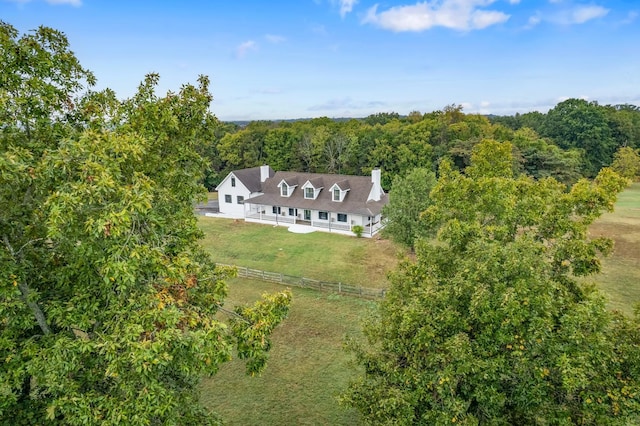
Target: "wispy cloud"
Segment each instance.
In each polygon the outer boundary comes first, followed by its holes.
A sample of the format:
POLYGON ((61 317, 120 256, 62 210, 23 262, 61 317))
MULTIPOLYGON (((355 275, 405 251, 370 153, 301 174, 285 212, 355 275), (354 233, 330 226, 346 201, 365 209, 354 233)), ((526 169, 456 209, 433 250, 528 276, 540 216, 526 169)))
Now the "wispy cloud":
POLYGON ((530 29, 538 25, 542 20, 540 16, 538 15, 534 15, 529 18, 526 26, 525 29, 530 29))
POLYGON ((375 25, 385 29, 397 32, 411 31, 418 32, 427 30, 437 26, 462 31, 481 29, 507 21, 511 16, 501 11, 481 9, 495 2, 495 0, 448 0, 436 1, 422 1, 412 5, 398 6, 379 12, 377 4, 369 9, 362 22, 375 25))
POLYGON ((345 98, 331 99, 323 103, 314 105, 306 109, 309 111, 338 111, 342 113, 346 113, 350 111, 369 110, 387 106, 387 102, 377 101, 356 102, 351 97, 343 97, 345 98))
POLYGON ((270 42, 275 44, 284 42, 287 39, 284 37, 279 35, 267 34, 265 36, 266 40, 270 42))
MULTIPOLYGON (((82 0, 45 0, 45 2, 51 5, 70 5, 75 7, 79 7, 82 6, 82 0)), ((6 1, 21 4, 25 4, 30 2, 33 0, 4 0, 6 1)))
POLYGON ((308 112, 309 111, 336 110, 348 108, 353 108, 354 105, 352 99, 348 97, 338 99, 332 99, 325 102, 325 103, 314 105, 308 108, 308 112))
POLYGON ((54 5, 69 5, 77 7, 80 7, 82 4, 82 0, 46 0, 47 3, 54 5))
POLYGON ((549 0, 549 3, 556 4, 553 8, 542 12, 539 11, 534 15, 530 17, 526 29, 530 29, 544 21, 554 24, 567 26, 583 24, 589 21, 606 16, 611 10, 597 5, 577 5, 567 1, 559 0, 549 0))
POLYGON ((320 24, 313 24, 310 29, 313 33, 324 36, 327 35, 327 31, 325 26, 320 24))
POLYGON ((602 17, 609 13, 609 9, 599 6, 576 6, 570 13, 570 23, 574 23, 579 24, 586 22, 590 20, 602 17))
POLYGON ((640 14, 636 11, 630 11, 625 19, 621 21, 621 24, 625 25, 633 23, 638 17, 639 15, 640 14))
POLYGON ((252 40, 248 40, 240 44, 236 49, 236 57, 241 58, 245 57, 248 52, 252 50, 257 50, 258 46, 256 42, 252 40))
POLYGON ((343 18, 349 13, 353 10, 353 8, 358 2, 358 0, 339 0, 340 10, 340 16, 343 18))

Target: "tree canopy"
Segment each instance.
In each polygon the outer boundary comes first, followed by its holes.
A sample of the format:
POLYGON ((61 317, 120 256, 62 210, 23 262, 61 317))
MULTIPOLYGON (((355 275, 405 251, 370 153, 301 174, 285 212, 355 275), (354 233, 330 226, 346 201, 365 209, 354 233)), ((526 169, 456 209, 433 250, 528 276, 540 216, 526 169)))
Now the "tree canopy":
POLYGON ((74 56, 63 33, 44 27, 24 36, 4 22, 0 26, 0 83, 0 254, 0 417, 14 424, 212 424, 217 420, 199 405, 196 387, 202 375, 215 373, 236 347, 238 356, 247 359, 248 373, 259 373, 266 363, 270 332, 287 315, 290 298, 288 291, 268 296, 251 307, 238 307, 227 323, 218 318, 226 293, 225 281, 235 271, 215 265, 199 245, 200 234, 193 211, 193 203, 205 194, 201 183, 207 163, 198 153, 218 124, 208 108, 211 100, 208 78, 200 77, 197 85, 187 84, 163 97, 155 93, 158 75, 148 75, 132 98, 119 102, 112 91, 84 92, 96 81, 74 56))
POLYGON ((406 176, 399 175, 394 179, 390 194, 390 203, 383 208, 383 214, 387 222, 383 232, 393 240, 405 246, 413 249, 417 240, 427 235, 427 230, 420 218, 421 213, 427 209, 431 203, 429 195, 436 181, 435 172, 422 168, 412 169, 406 176))
POLYGON ((514 177, 509 144, 486 140, 474 148, 470 165, 463 174, 444 161, 440 169, 440 177, 431 194, 432 204, 423 215, 427 226, 437 231, 437 241, 419 243, 415 261, 405 261, 391 277, 391 286, 379 309, 364 325, 365 340, 350 340, 349 347, 364 372, 343 395, 343 403, 358 409, 368 423, 401 425, 422 424, 594 424, 636 424, 640 417, 639 320, 606 311, 604 299, 594 287, 578 279, 600 271, 600 256, 612 249, 609 239, 588 239, 587 226, 604 211, 611 210, 617 194, 627 182, 609 169, 603 169, 594 181, 580 180, 569 190, 552 178, 535 179, 522 175, 514 177))

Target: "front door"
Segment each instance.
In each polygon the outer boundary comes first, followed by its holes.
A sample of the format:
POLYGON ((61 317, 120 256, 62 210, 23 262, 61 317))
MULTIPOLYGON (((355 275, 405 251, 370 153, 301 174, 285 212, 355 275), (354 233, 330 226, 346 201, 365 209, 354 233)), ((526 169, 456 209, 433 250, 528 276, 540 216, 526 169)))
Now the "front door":
POLYGON ((304 209, 304 220, 310 221, 311 219, 311 210, 304 209))

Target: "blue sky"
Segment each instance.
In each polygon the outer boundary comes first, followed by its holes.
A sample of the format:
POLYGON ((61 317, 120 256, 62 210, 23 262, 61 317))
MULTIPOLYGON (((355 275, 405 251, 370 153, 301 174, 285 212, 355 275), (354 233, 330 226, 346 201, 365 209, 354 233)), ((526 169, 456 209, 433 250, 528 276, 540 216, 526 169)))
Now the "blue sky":
POLYGON ((183 83, 194 82, 200 73, 212 79, 213 113, 223 120, 246 120, 318 117, 363 117, 376 112, 429 112, 453 104, 462 105, 467 113, 515 114, 535 110, 545 112, 566 98, 579 97, 605 104, 630 103, 640 106, 640 0, 627 0, 348 0, 236 1, 57 0, 0 0, 0 19, 25 32, 44 25, 64 31, 81 63, 96 74, 99 88, 112 87, 121 98, 130 97, 147 72, 158 72, 161 77, 160 90, 177 90, 183 83))

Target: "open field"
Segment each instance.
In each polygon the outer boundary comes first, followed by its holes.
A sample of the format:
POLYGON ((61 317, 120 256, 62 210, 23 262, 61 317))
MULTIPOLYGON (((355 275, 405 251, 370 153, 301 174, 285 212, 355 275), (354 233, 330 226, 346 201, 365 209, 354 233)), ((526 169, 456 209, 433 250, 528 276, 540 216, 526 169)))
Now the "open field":
MULTIPOLYGON (((341 349, 344 335, 359 335, 359 321, 375 303, 369 301, 293 287, 294 298, 289 318, 273 333, 273 347, 266 371, 259 377, 246 377, 243 362, 236 360, 223 366, 219 374, 202 382, 202 403, 219 414, 231 425, 295 424, 306 425, 328 424, 333 425, 351 425, 359 423, 357 412, 339 407, 336 397, 346 386, 354 372, 348 364, 349 356, 341 349)), ((202 218, 200 224, 208 236, 204 245, 214 252, 228 257, 221 260, 218 254, 215 259, 225 263, 251 264, 255 267, 273 270, 305 271, 306 275, 318 274, 323 279, 347 280, 339 274, 347 274, 362 285, 373 286, 374 274, 368 273, 364 282, 356 276, 365 273, 360 264, 352 265, 343 258, 366 260, 384 272, 397 263, 393 246, 388 241, 359 239, 320 233, 301 235, 288 233, 286 229, 261 225, 238 223, 229 220, 202 218), (380 247, 384 261, 376 263, 373 249, 380 247), (323 263, 335 266, 330 268, 318 268, 323 263), (334 249, 338 255, 329 256, 334 249), (309 247, 321 247, 315 251, 309 247)), ((635 184, 620 195, 614 213, 604 214, 591 228, 591 236, 607 236, 615 240, 614 254, 603 262, 603 274, 593 278, 610 297, 610 307, 631 314, 634 301, 640 301, 640 184, 635 184)), ((274 292, 283 289, 281 285, 235 278, 229 282, 230 292, 227 305, 251 302, 264 292, 274 292)), ((383 286, 385 282, 378 277, 377 285, 383 286)))
POLYGON ((295 234, 282 227, 249 223, 239 220, 205 217, 199 217, 199 225, 206 235, 203 244, 216 262, 241 266, 320 280, 346 283, 352 285, 373 288, 386 288, 386 273, 395 267, 398 261, 398 248, 389 241, 375 238, 370 239, 318 232, 307 234, 295 234))
POLYGON ((617 309, 632 315, 634 304, 640 302, 640 183, 634 183, 621 194, 617 202, 613 213, 606 213, 593 224, 590 229, 590 236, 605 236, 613 239, 615 243, 613 255, 603 260, 603 272, 594 279, 609 296, 610 300, 609 306, 613 309, 617 309))
MULTIPOLYGON (((339 406, 336 398, 339 393, 345 389, 353 371, 347 364, 349 357, 341 348, 345 335, 359 333, 359 321, 374 303, 360 299, 328 294, 306 289, 293 288, 293 300, 290 314, 283 324, 275 330, 272 341, 273 345, 265 372, 260 377, 249 377, 244 374, 244 363, 236 359, 222 367, 220 372, 212 378, 203 380, 202 388, 202 401, 207 407, 220 414, 229 425, 352 425, 358 423, 358 414, 352 410, 347 410, 339 406)), ((255 301, 262 292, 275 292, 284 289, 280 285, 234 278, 229 284, 230 291, 227 306, 255 301)))

